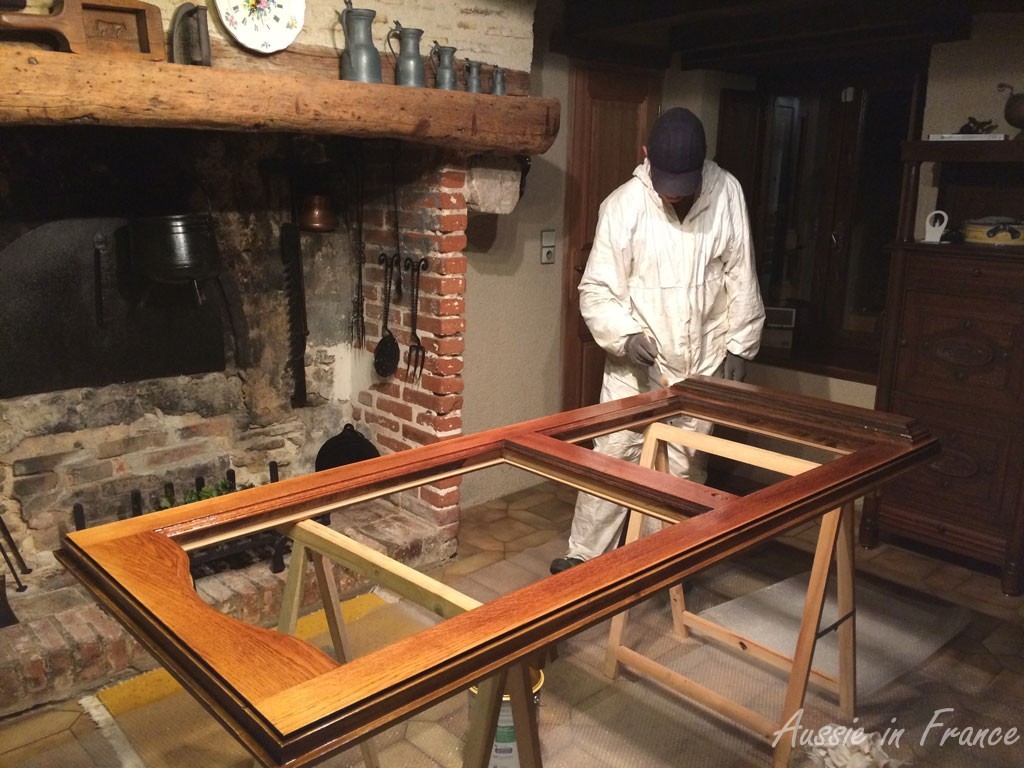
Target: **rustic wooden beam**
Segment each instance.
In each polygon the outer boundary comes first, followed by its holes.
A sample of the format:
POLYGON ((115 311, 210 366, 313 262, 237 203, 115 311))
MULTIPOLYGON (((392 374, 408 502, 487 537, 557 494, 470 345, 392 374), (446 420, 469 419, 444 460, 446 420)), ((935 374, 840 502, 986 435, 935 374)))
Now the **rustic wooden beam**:
POLYGON ((95 125, 343 135, 366 138, 392 138, 475 152, 540 155, 550 147, 559 129, 560 105, 554 98, 505 96, 299 77, 276 73, 230 70, 152 62, 126 61, 0 45, 0 125, 95 125))

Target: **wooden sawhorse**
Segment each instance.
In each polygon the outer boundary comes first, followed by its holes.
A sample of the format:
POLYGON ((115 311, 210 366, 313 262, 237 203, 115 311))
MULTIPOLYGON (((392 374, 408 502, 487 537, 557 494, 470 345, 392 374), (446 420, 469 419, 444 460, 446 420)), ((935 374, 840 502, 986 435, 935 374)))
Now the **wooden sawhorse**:
MULTIPOLYGON (((479 606, 480 602, 311 519, 283 528, 282 532, 293 540, 292 553, 283 594, 278 630, 288 634, 295 634, 307 561, 312 563, 336 657, 339 663, 345 663, 352 655, 340 608, 333 563, 337 562, 446 619, 479 606)), ((507 691, 513 719, 520 768, 542 768, 536 704, 527 663, 519 663, 502 669, 480 682, 476 699, 472 708, 463 759, 463 768, 487 768, 503 697, 507 691)), ((359 743, 366 768, 380 768, 377 749, 370 738, 359 743)))
MULTIPOLYGON (((775 738, 803 705, 809 680, 838 695, 840 711, 852 719, 856 704, 855 627, 853 535, 853 502, 848 502, 822 517, 794 654, 791 658, 686 610, 682 587, 677 585, 669 589, 674 634, 686 639, 691 628, 712 640, 789 673, 782 713, 777 721, 740 704, 648 658, 622 644, 629 611, 618 613, 612 620, 604 673, 615 679, 620 663, 669 689, 703 705, 759 734, 774 744, 772 768, 787 767, 793 746, 792 738, 775 738), (811 667, 816 639, 838 628, 839 650, 838 677, 829 676, 811 667), (834 554, 836 563, 838 620, 830 626, 819 630, 829 571, 834 554)), ((667 443, 672 443, 792 476, 820 465, 811 461, 655 422, 647 428, 639 464, 668 472, 667 443)), ((643 515, 628 511, 625 543, 635 541, 640 535, 643 515)))

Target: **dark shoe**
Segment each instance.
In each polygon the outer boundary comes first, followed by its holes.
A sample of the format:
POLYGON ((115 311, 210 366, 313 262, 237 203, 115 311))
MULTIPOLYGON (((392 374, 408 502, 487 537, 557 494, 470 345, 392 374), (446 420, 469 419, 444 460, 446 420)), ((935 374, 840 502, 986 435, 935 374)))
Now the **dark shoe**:
POLYGON ((550 574, 556 574, 578 565, 584 562, 583 558, 571 557, 561 557, 553 560, 550 565, 550 574))

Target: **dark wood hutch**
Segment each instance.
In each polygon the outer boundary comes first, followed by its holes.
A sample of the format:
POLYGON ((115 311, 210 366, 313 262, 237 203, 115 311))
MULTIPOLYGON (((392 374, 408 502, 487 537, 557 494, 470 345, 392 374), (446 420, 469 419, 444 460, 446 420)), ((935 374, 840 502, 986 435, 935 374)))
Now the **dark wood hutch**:
POLYGON ((863 545, 873 547, 884 532, 1000 567, 1004 593, 1024 592, 1024 238, 997 245, 945 242, 936 244, 914 241, 922 169, 932 163, 939 182, 937 208, 947 212, 953 229, 970 219, 996 215, 1024 217, 1024 140, 1009 141, 911 141, 903 145, 904 173, 898 239, 893 253, 876 408, 917 417, 942 441, 942 454, 930 463, 892 484, 865 508, 860 534, 863 545))

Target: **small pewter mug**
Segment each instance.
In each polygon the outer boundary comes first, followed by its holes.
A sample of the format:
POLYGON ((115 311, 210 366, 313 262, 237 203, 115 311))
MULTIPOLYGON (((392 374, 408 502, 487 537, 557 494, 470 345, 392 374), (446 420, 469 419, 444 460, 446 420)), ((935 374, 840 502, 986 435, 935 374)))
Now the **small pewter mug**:
POLYGON ((454 61, 456 48, 452 46, 442 46, 435 41, 429 53, 435 69, 435 88, 445 90, 455 90, 457 79, 454 61))
POLYGON ((501 96, 506 94, 505 74, 505 70, 499 67, 495 66, 492 75, 492 94, 501 96))
POLYGON ((474 61, 467 61, 465 65, 466 69, 466 91, 474 93, 481 93, 481 63, 474 61))

